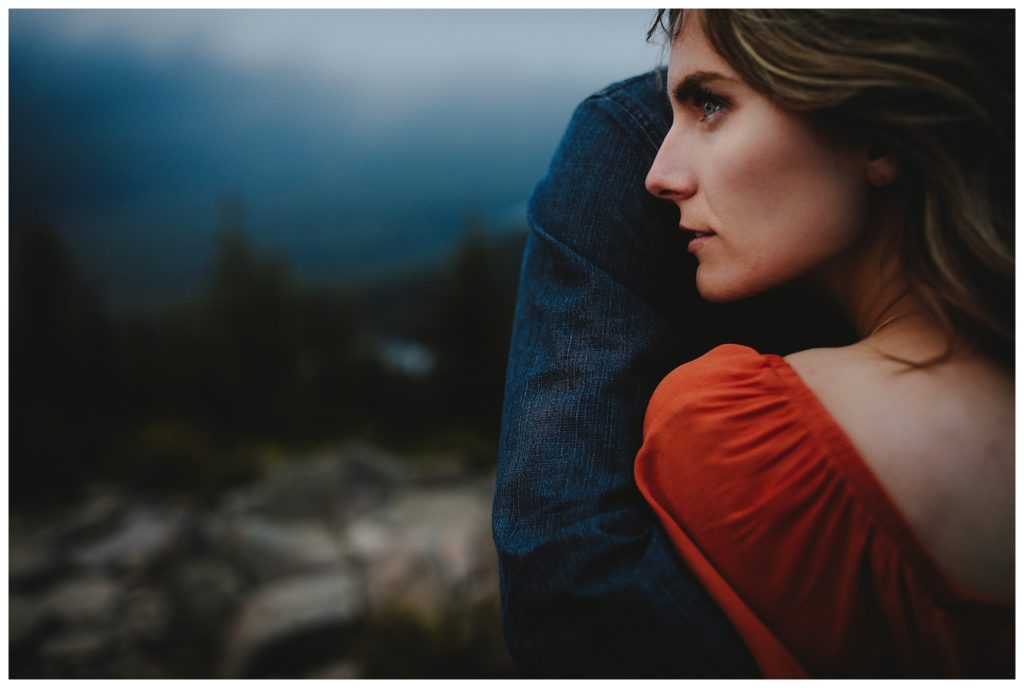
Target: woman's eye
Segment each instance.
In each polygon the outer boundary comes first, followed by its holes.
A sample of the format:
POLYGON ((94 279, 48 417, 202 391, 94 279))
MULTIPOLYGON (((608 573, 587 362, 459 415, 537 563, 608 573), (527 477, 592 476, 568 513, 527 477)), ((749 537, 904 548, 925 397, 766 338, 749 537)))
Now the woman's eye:
POLYGON ((675 93, 675 100, 699 117, 700 122, 709 123, 720 118, 724 111, 728 110, 730 103, 729 99, 717 95, 699 85, 691 83, 684 83, 684 85, 678 88, 675 93))
POLYGON ((701 117, 701 121, 709 121, 719 113, 724 106, 724 101, 706 90, 701 90, 694 93, 692 99, 694 104, 699 110, 701 117))
POLYGON ((701 109, 702 113, 702 119, 706 120, 715 115, 719 111, 722 106, 719 102, 712 100, 706 100, 703 104, 701 109))

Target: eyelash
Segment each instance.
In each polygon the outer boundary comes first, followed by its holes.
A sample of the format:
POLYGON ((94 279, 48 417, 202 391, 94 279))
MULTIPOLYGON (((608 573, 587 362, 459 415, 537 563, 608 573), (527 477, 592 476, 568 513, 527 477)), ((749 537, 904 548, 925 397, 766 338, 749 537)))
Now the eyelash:
POLYGON ((709 122, 716 118, 717 116, 726 106, 725 100, 706 89, 701 87, 694 87, 689 95, 689 99, 695 106, 699 108, 701 116, 700 121, 705 122, 709 122), (709 104, 717 107, 713 112, 709 113, 705 110, 709 104))
POLYGON ((701 122, 711 124, 728 105, 727 99, 717 95, 703 87, 693 84, 686 84, 677 94, 677 101, 687 105, 691 104, 699 109, 701 122), (713 112, 708 113, 705 108, 709 105, 717 107, 713 112))

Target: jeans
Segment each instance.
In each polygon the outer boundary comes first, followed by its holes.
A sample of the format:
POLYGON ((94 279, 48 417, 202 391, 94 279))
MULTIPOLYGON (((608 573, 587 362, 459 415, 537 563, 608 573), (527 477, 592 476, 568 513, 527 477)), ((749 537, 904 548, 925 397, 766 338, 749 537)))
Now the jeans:
POLYGON ((589 97, 577 108, 545 178, 537 186, 529 206, 530 233, 523 258, 506 386, 492 529, 499 556, 504 633, 510 651, 525 673, 547 677, 741 677, 758 675, 754 660, 716 605, 681 562, 633 483, 633 461, 641 443, 644 410, 657 383, 673 368, 728 340, 746 343, 769 352, 788 353, 809 341, 805 325, 818 304, 783 293, 723 307, 702 302, 693 283, 697 261, 687 253, 676 206, 648 195, 643 180, 671 123, 663 70, 619 82, 589 97))

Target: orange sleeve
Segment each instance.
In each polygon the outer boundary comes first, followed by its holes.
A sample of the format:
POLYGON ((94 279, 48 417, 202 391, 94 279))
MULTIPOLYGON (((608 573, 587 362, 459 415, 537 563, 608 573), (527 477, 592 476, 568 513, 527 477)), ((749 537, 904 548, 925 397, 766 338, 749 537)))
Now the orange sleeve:
POLYGON ((982 602, 955 589, 937 568, 844 432, 784 360, 740 345, 723 345, 673 371, 656 389, 645 416, 644 441, 635 463, 635 481, 682 557, 726 614, 750 649, 766 677, 913 676, 990 675, 1012 664, 1013 606, 982 602))
MULTIPOLYGON (((700 511, 704 502, 717 503, 718 488, 723 487, 692 476, 688 469, 677 464, 689 457, 717 455, 728 438, 721 434, 723 417, 737 409, 735 395, 746 396, 752 381, 744 367, 745 347, 720 347, 722 356, 714 366, 689 364, 674 371, 656 390, 645 419, 645 440, 635 465, 635 478, 641 492, 652 507, 683 560, 720 606, 747 645, 766 678, 804 678, 808 674, 775 634, 750 607, 744 598, 688 533, 686 525, 676 514, 700 511), (716 384, 723 377, 731 382, 731 389, 716 384), (681 501, 694 508, 678 509, 681 501)), ((732 440, 741 439, 732 432, 732 440)))

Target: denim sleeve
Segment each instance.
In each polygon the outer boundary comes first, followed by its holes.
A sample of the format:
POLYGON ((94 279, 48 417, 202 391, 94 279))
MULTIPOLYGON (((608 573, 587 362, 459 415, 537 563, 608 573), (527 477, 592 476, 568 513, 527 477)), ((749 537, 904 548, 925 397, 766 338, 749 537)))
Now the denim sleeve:
POLYGON ((576 111, 545 179, 538 186, 530 202, 531 230, 524 255, 507 377, 493 526, 499 556, 504 633, 511 653, 527 674, 549 677, 757 676, 756 664, 722 613, 681 562, 634 485, 633 472, 647 401, 660 379, 675 366, 705 350, 693 277, 696 263, 686 252, 675 208, 647 195, 643 181, 667 127, 667 113, 636 105, 630 91, 655 87, 635 81, 588 98, 576 111))

